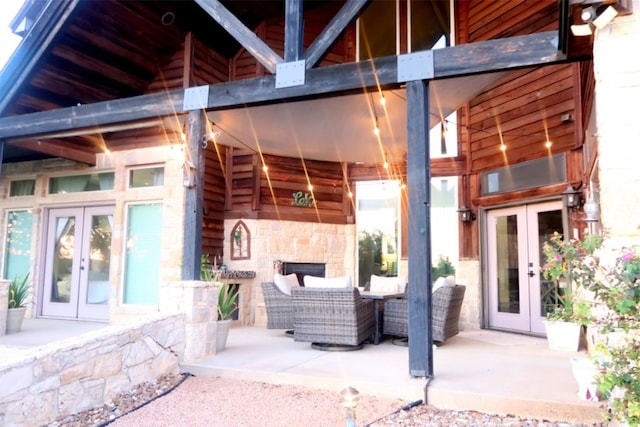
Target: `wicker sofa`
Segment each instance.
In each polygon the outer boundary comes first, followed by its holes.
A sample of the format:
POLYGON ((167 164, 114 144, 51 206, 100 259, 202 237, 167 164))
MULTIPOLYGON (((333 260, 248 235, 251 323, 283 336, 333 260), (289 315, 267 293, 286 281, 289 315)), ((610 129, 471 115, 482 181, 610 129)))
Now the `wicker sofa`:
POLYGON ((321 348, 317 345, 336 346, 351 346, 355 348, 360 348, 363 342, 371 337, 375 330, 375 320, 373 310, 373 301, 362 299, 358 289, 354 287, 342 288, 324 288, 300 287, 292 289, 293 305, 293 328, 295 341, 311 342, 314 348, 321 348))
MULTIPOLYGON (((433 309, 432 318, 432 326, 433 340, 436 342, 443 342, 459 333, 459 329, 458 325, 461 308, 466 288, 462 285, 456 285, 454 286, 442 286, 434 291, 432 297, 432 305, 433 309)), ((405 297, 400 299, 391 300, 385 301, 385 306, 383 322, 383 333, 389 335, 400 337, 408 337, 408 301, 405 297)))
POLYGON ((267 318, 267 329, 293 329, 293 297, 282 292, 273 282, 264 282, 261 284, 263 293, 267 318))

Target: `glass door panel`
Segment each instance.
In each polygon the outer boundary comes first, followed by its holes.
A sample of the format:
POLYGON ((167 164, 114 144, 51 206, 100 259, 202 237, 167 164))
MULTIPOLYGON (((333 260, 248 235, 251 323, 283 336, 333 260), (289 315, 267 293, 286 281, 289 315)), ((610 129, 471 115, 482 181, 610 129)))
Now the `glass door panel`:
POLYGON ((505 313, 520 313, 519 271, 518 244, 517 215, 507 215, 496 219, 497 256, 498 300, 498 311, 505 313))
POLYGON ((101 207, 85 208, 51 209, 48 218, 44 285, 42 315, 47 316, 101 320, 108 320, 109 263, 111 251, 111 226, 113 215, 113 207, 101 207))
POLYGON ((487 213, 488 315, 490 327, 537 334, 545 334, 543 321, 553 304, 553 297, 556 293, 555 285, 541 279, 540 267, 544 260, 542 249, 543 244, 554 231, 563 232, 561 202, 548 202, 539 204, 497 209, 487 213))
POLYGON ((108 304, 110 284, 110 267, 112 232, 113 215, 111 207, 85 208, 83 235, 83 251, 80 274, 81 280, 80 297, 78 307, 78 317, 86 319, 108 319, 108 304))

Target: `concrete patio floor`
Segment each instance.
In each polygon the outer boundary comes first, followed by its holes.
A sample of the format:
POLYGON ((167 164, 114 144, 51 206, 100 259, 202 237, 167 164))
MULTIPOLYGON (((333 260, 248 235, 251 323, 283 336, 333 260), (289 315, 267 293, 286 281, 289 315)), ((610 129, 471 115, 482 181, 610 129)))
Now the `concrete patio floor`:
POLYGON ((362 393, 403 399, 409 402, 421 400, 439 408, 464 409, 542 419, 580 423, 598 423, 602 421, 600 403, 580 400, 577 395, 577 384, 572 374, 570 357, 586 357, 586 352, 561 352, 549 350, 546 339, 486 330, 464 331, 434 350, 434 379, 430 381, 425 393, 426 379, 409 377, 407 348, 394 345, 389 337, 379 345, 366 344, 362 350, 346 352, 326 352, 312 349, 309 343, 295 342, 280 330, 267 330, 263 327, 232 327, 226 349, 214 357, 196 362, 182 364, 183 371, 199 376, 215 376, 273 383, 299 385, 339 391, 348 386, 354 387, 362 393))
MULTIPOLYGON (((230 333, 226 349, 212 358, 181 364, 182 370, 198 376, 216 376, 279 384, 290 384, 339 391, 348 386, 354 387, 362 393, 402 399, 408 402, 422 400, 438 408, 463 409, 574 423, 601 423, 602 402, 581 401, 577 396, 577 384, 572 375, 570 357, 586 357, 586 352, 562 352, 549 350, 545 339, 485 330, 470 330, 462 332, 434 350, 434 378, 428 384, 424 378, 410 378, 408 366, 408 348, 394 345, 388 337, 379 345, 366 344, 362 350, 347 352, 325 352, 312 349, 308 343, 295 342, 280 330, 268 330, 263 327, 234 326, 230 333)), ((14 358, 34 347, 47 345, 107 326, 103 323, 42 319, 25 319, 22 333, 0 336, 0 359, 14 358)))

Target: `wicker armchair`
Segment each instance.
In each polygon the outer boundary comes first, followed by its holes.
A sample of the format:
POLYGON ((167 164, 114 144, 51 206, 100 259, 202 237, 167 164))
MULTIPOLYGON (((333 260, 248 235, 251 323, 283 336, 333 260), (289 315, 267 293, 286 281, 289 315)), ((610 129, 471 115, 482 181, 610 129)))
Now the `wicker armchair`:
POLYGON ((262 288, 267 316, 267 329, 293 329, 293 301, 292 296, 287 295, 277 288, 273 282, 264 282, 261 284, 262 288))
POLYGON ((294 313, 294 341, 311 342, 314 348, 322 348, 317 345, 336 345, 360 347, 362 343, 373 335, 375 330, 375 320, 373 310, 373 301, 362 299, 358 289, 354 287, 344 288, 321 288, 301 287, 292 289, 294 313))
MULTIPOLYGON (((437 342, 443 342, 459 333, 458 325, 460 313, 466 287, 462 285, 456 285, 454 286, 444 286, 439 288, 433 292, 432 299, 433 312, 432 315, 432 324, 433 340, 437 342)), ((408 337, 408 300, 404 298, 401 299, 389 300, 385 302, 385 306, 383 322, 383 333, 389 335, 400 337, 408 337)))

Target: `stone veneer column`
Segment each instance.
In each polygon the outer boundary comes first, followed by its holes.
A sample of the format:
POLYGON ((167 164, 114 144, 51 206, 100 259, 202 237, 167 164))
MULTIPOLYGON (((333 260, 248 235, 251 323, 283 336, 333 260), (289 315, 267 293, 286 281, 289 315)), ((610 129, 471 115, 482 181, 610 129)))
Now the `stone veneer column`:
POLYGON ((0 279, 0 336, 6 335, 6 322, 8 310, 8 305, 9 281, 0 279))
POLYGON ((159 310, 163 313, 183 313, 185 317, 185 340, 184 361, 196 360, 215 355, 216 351, 217 309, 219 282, 186 281, 180 282, 168 282, 161 284, 159 291, 159 310))
POLYGON ((637 104, 640 97, 640 57, 637 53, 640 45, 640 0, 633 0, 633 14, 626 16, 618 16, 606 27, 597 31, 594 43, 594 68, 596 84, 595 92, 599 159, 600 200, 601 217, 602 225, 613 239, 629 244, 640 240, 640 171, 638 164, 640 157, 640 117, 637 104))

